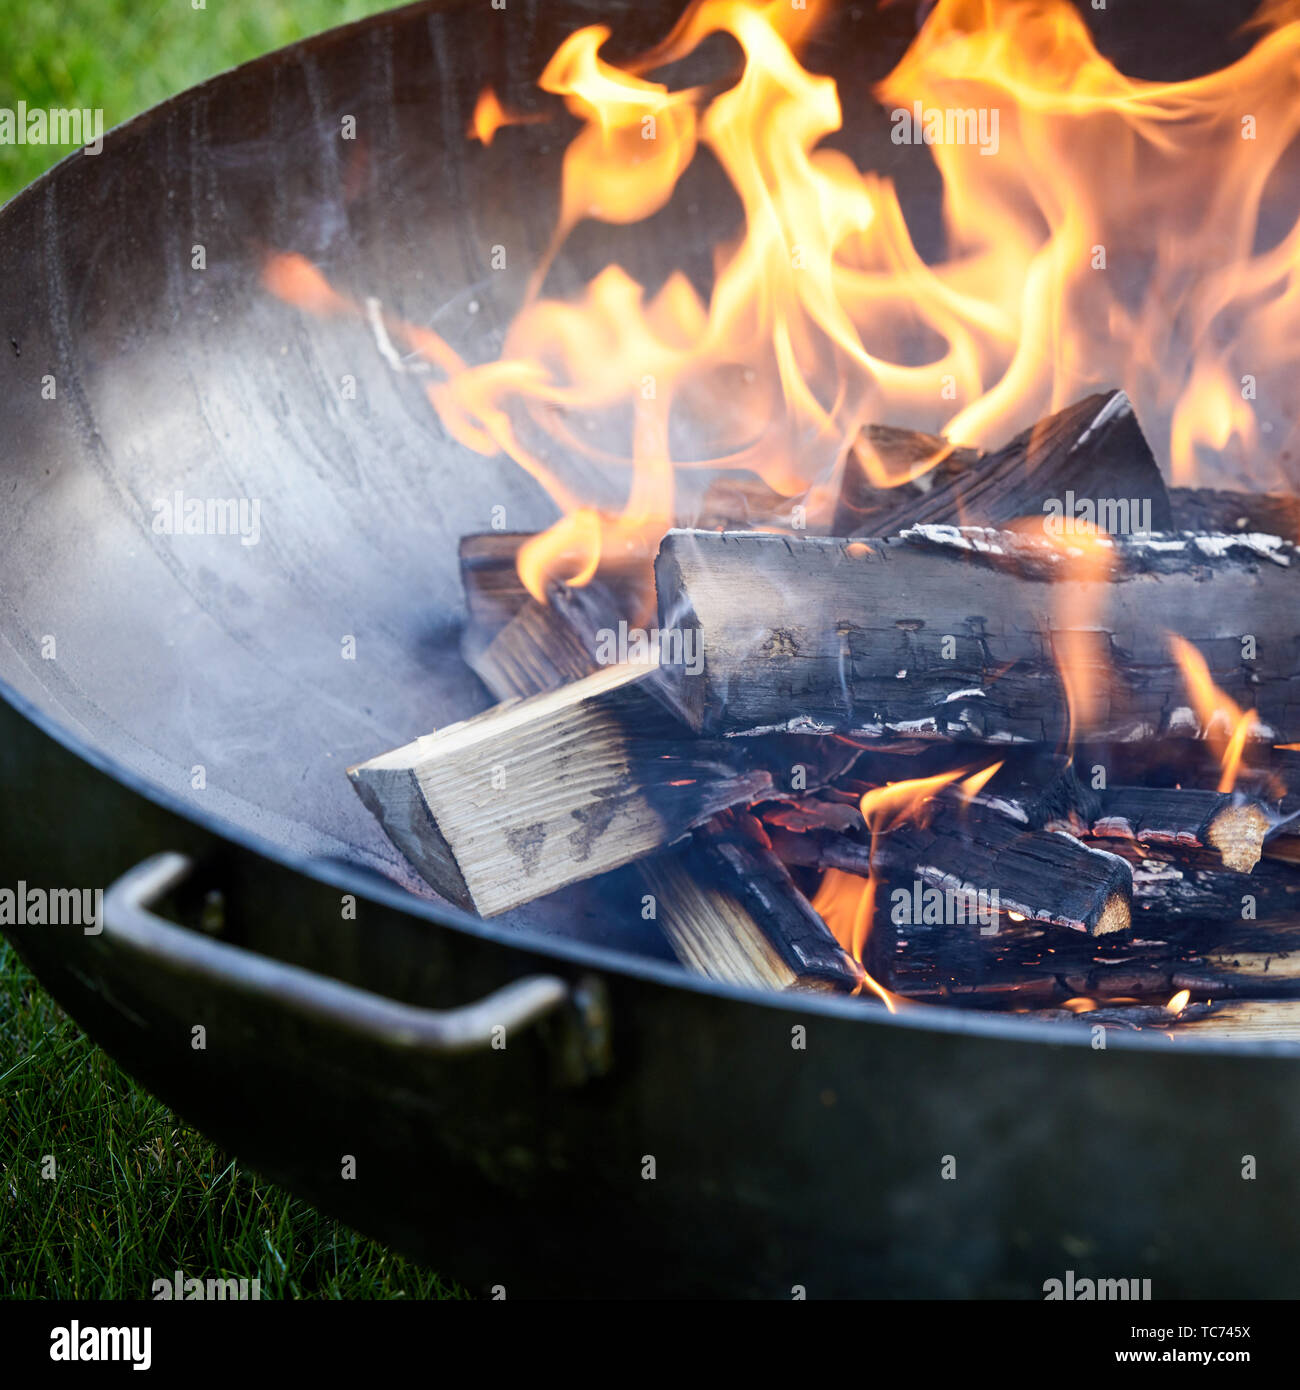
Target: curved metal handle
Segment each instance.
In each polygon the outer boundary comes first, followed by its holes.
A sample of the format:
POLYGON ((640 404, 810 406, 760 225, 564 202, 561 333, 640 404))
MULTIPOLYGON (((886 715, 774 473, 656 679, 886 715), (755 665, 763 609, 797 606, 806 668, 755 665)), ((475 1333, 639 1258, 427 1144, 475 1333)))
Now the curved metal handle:
POLYGON ((183 855, 166 851, 134 866, 105 891, 102 911, 103 937, 248 994, 271 1000, 302 1018, 344 1029, 396 1047, 442 1055, 470 1052, 490 1046, 495 1028, 519 1029, 555 1012, 575 996, 569 984, 558 976, 542 975, 524 978, 464 1007, 440 1011, 404 1004, 299 967, 203 936, 165 920, 150 909, 159 897, 178 886, 192 870, 193 862, 183 855))

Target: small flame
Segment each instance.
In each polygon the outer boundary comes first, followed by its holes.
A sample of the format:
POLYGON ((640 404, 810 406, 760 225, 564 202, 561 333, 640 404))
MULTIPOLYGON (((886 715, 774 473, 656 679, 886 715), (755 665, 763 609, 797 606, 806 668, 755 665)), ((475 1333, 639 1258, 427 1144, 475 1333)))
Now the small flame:
POLYGON ((506 110, 491 87, 487 85, 480 93, 466 133, 469 139, 477 139, 485 146, 490 146, 497 132, 505 127, 531 124, 546 119, 542 115, 513 113, 506 110))
POLYGON ((1181 1013, 1187 1006, 1190 1000, 1190 991, 1185 988, 1175 993, 1169 1000, 1165 1007, 1168 1012, 1175 1015, 1181 1013))
POLYGON ((1204 734, 1220 758, 1221 773, 1217 790, 1222 793, 1231 792, 1235 787, 1246 742, 1258 723, 1254 711, 1244 711, 1214 683, 1205 660, 1197 648, 1179 636, 1169 633, 1170 646, 1180 667, 1204 734))

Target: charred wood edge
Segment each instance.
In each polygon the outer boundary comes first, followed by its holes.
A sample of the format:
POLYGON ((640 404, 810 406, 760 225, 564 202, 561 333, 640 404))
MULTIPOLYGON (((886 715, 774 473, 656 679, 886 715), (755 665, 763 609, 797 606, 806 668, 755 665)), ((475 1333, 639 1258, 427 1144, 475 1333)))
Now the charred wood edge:
POLYGON ((771 793, 771 775, 746 767, 748 759, 734 744, 687 740, 644 688, 654 674, 650 668, 613 666, 551 692, 505 703, 348 770, 355 788, 401 850, 438 893, 489 918, 566 886, 614 869, 672 843, 720 811, 771 793))
POLYGON ((1288 494, 1252 493, 1193 488, 1172 488, 1169 493, 1173 529, 1178 531, 1228 534, 1253 533, 1276 536, 1292 541, 1300 540, 1300 498, 1288 494))
POLYGON ((1245 1042, 1300 1042, 1300 1000, 1238 1000, 1192 1003, 1176 1014, 1159 1005, 1143 1004, 1111 1007, 1076 1013, 1068 1010, 1051 1009, 1026 1011, 1018 1016, 1117 1031, 1144 1029, 1235 1039, 1245 1042))
POLYGON ((1189 852, 1204 851, 1207 858, 1216 859, 1226 868, 1246 875, 1259 863, 1266 835, 1276 819, 1260 801, 1241 794, 1182 788, 1154 788, 1123 785, 1103 792, 1101 814, 1092 822, 1092 835, 1099 838, 1122 838, 1134 840, 1156 858, 1173 851, 1181 857, 1189 852))
MULTIPOLYGON (((769 847, 748 846, 744 864, 702 835, 664 854, 627 867, 656 899, 656 919, 678 959, 691 970, 728 983, 765 988, 856 989, 862 971, 840 947, 769 847), (764 884, 760 900, 755 883, 764 884)), ((518 581, 514 561, 523 536, 514 536, 508 546, 493 538, 468 537, 462 544, 462 573, 471 620, 466 647, 467 661, 494 694, 503 699, 521 690, 555 689, 595 668, 588 641, 604 603, 607 621, 619 611, 616 598, 598 580, 581 592, 581 601, 571 606, 537 604, 518 581), (494 573, 494 601, 486 607, 469 596, 486 567, 494 573), (504 619, 486 643, 475 630, 475 614, 486 612, 492 623, 504 619), (503 614, 511 576, 514 580, 514 614, 503 614), (466 554, 490 559, 465 566, 466 554), (504 557, 509 575, 499 576, 504 557)), ((843 773, 858 754, 854 747, 810 739, 799 741, 801 765, 813 767, 809 787, 843 773)))
POLYGON ((995 935, 986 936, 974 925, 906 925, 878 916, 869 940, 867 968, 895 992, 906 997, 1002 1006, 1024 995, 1043 999, 1139 997, 1164 1003, 1174 992, 1187 987, 1197 998, 1255 997, 1270 998, 1300 996, 1300 932, 1293 913, 1281 913, 1267 920, 1165 925, 1174 929, 1161 932, 1158 924, 1142 922, 1126 939, 1087 939, 1029 922, 1002 926, 995 935))
POLYGON ((900 472, 929 458, 939 458, 935 468, 914 481, 895 488, 873 487, 855 450, 847 454, 833 526, 834 535, 889 535, 922 524, 1000 525, 1022 518, 1046 518, 1049 507, 1059 515, 1091 517, 1099 529, 1126 533, 1170 530, 1173 521, 1168 492, 1125 392, 1114 391, 1092 395, 1036 423, 999 450, 986 454, 952 445, 938 436, 872 426, 864 431, 859 447, 874 450, 888 467, 900 472))
POLYGON ((1300 876, 1288 865, 1263 860, 1248 876, 1219 866, 1207 867, 1204 859, 1194 851, 1182 858, 1173 850, 1158 858, 1150 855, 1142 844, 1125 839, 1108 839, 1099 844, 1130 863, 1133 873, 1133 915, 1135 931, 1140 934, 1173 929, 1176 924, 1229 923, 1254 917, 1274 919, 1300 906, 1300 876))
POLYGON ((916 883, 961 895, 997 895, 1000 922, 1010 912, 1032 922, 1097 937, 1125 931, 1130 925, 1132 873, 1126 861, 1058 831, 1032 831, 976 803, 954 805, 937 798, 925 823, 908 823, 877 835, 873 844, 864 836, 814 835, 802 861, 822 869, 832 868, 866 877, 874 871, 889 882, 890 891, 916 883))
MULTIPOLYGON (((784 729, 844 732, 860 738, 917 737, 1052 744, 1068 730, 1067 704, 1053 648, 1051 581, 1070 574, 1064 554, 1043 540, 977 528, 927 527, 870 543, 761 534, 669 531, 655 561, 661 626, 693 627, 701 644, 704 672, 682 682, 682 705, 694 728, 709 732, 746 733, 784 729), (940 649, 945 635, 954 639, 947 656, 940 649)), ((1087 633, 1105 659, 1104 697, 1097 720, 1079 734, 1096 740, 1200 735, 1181 673, 1171 655, 1150 650, 1164 631, 1178 632, 1200 649, 1217 684, 1259 710, 1254 736, 1279 741, 1300 737, 1300 688, 1290 664, 1300 610, 1300 551, 1277 538, 1245 536, 1113 541, 1112 579, 1096 584, 1098 617, 1087 633), (1237 639, 1242 631, 1265 632, 1256 662, 1242 663, 1237 639)))
POLYGON ((727 827, 725 817, 701 830, 683 849, 639 864, 645 882, 656 897, 658 919, 683 962, 710 977, 732 983, 840 991, 858 988, 863 971, 837 943, 778 858, 756 839, 727 827))

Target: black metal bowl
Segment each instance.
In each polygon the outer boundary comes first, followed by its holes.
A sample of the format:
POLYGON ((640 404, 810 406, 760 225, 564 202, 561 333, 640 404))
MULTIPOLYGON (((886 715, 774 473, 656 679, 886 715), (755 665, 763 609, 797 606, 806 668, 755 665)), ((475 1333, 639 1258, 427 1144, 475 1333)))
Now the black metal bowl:
MULTIPOLYGON (((1106 1050, 1019 1020, 920 1008, 895 1018, 851 1000, 756 995, 687 976, 647 937, 615 879, 485 924, 445 906, 411 876, 348 787, 344 767, 487 703, 454 651, 461 610, 455 544, 503 504, 513 530, 550 521, 545 503, 515 466, 469 453, 446 436, 414 376, 393 372, 362 325, 301 315, 263 291, 258 273, 269 248, 304 252, 343 285, 443 334, 470 358, 492 354, 553 224, 567 117, 520 127, 485 149, 462 138, 479 89, 489 81, 510 105, 536 108, 535 77, 561 38, 582 23, 606 22, 629 51, 663 36, 672 14, 629 4, 560 3, 495 10, 470 0, 408 7, 322 36, 210 81, 110 133, 101 155, 70 157, 0 213, 0 786, 0 886, 107 886, 102 932, 14 923, 5 927, 47 986, 126 1067, 216 1138, 323 1207, 478 1286, 505 1285, 510 1294, 761 1293, 1036 1296, 1053 1276, 1150 1277, 1157 1297, 1300 1294, 1300 1237, 1280 1218, 1296 1204, 1297 1068, 1294 1048, 1113 1036, 1106 1050), (154 503, 175 495, 259 499, 260 540, 157 534, 154 503), (489 269, 495 245, 508 247, 507 270, 489 269)), ((916 23, 911 6, 840 9, 806 58, 841 79, 849 153, 894 175, 921 226, 938 193, 932 169, 894 147, 866 89, 901 53, 916 23)), ((1181 75, 1224 61, 1243 8, 1204 2, 1107 17, 1102 41, 1125 65, 1181 75)), ((650 284, 678 260, 699 276, 738 212, 702 160, 669 210, 618 235, 618 259, 650 284)), ((556 293, 575 288, 609 257, 608 228, 581 228, 553 273, 556 293)))

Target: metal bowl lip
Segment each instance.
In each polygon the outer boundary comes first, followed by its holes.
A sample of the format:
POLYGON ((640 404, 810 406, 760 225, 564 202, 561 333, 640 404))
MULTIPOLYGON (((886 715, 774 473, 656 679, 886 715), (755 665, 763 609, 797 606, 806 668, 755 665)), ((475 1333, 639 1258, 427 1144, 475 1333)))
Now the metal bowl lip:
MULTIPOLYGON (((108 755, 0 678, 0 699, 68 751, 139 796, 224 841, 295 872, 388 908, 501 945, 555 958, 575 968, 596 968, 631 978, 791 1013, 810 1014, 902 1029, 1062 1047, 1091 1048, 1088 1032, 1081 1028, 983 1011, 914 1004, 898 1014, 853 997, 816 993, 789 994, 717 982, 677 966, 604 947, 541 934, 524 927, 498 927, 448 904, 418 897, 370 870, 333 860, 294 853, 272 840, 184 801, 178 795, 108 755)), ((331 45, 349 34, 389 24, 396 16, 466 9, 465 0, 416 0, 304 38, 218 73, 134 115, 106 131, 100 158, 130 130, 142 128, 170 109, 191 101, 199 93, 225 83, 235 73, 308 55, 311 49, 331 45)), ((1166 1052, 1175 1042, 1178 1052, 1196 1054, 1300 1058, 1300 1043, 1217 1039, 1192 1035, 1185 1038, 1139 1031, 1107 1035, 1106 1051, 1166 1052)), ((70 152, 0 207, 0 237, 11 210, 28 199, 39 197, 74 162, 89 156, 81 148, 70 152)))
MULTIPOLYGON (((816 993, 785 993, 723 983, 687 972, 684 968, 610 948, 542 934, 526 927, 501 927, 442 902, 420 898, 372 871, 336 860, 299 854, 253 831, 189 804, 177 794, 101 751, 0 678, 0 698, 59 745, 135 794, 226 842, 294 872, 404 914, 509 948, 556 959, 575 969, 597 969, 652 983, 800 1015, 817 1014, 838 1020, 1001 1041, 1091 1049, 1087 1028, 977 1010, 963 1010, 931 1005, 912 1005, 897 1014, 855 997, 816 993)), ((1184 1053, 1298 1058, 1300 1044, 1281 1041, 1243 1041, 1139 1032, 1107 1034, 1105 1051, 1169 1052, 1171 1046, 1184 1053)))

